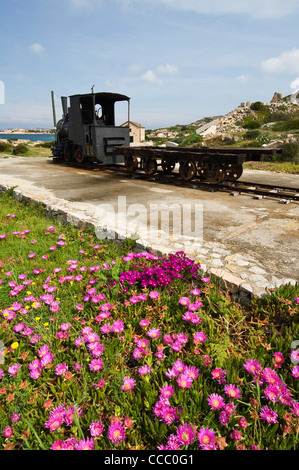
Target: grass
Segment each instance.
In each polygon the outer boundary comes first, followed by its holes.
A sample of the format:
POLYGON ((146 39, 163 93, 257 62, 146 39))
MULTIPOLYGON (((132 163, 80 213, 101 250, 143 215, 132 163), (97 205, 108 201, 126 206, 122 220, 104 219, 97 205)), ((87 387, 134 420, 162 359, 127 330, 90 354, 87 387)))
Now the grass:
POLYGON ((268 162, 262 161, 264 162, 247 162, 243 164, 243 169, 256 170, 269 171, 277 173, 294 174, 299 174, 299 165, 291 162, 268 162))
POLYGON ((4 144, 0 145, 0 155, 2 154, 10 156, 17 158, 18 156, 25 157, 47 157, 52 156, 51 151, 51 149, 49 148, 44 147, 45 142, 42 143, 44 144, 29 143, 21 144, 23 148, 27 148, 28 149, 24 153, 14 154, 15 150, 17 146, 7 143, 9 144, 4 144))
POLYGON ((203 277, 194 262, 181 253, 160 258, 149 253, 134 253, 133 243, 129 239, 122 246, 96 239, 93 233, 62 225, 45 217, 43 207, 26 205, 13 200, 10 191, 0 194, 0 340, 5 344, 0 377, 0 449, 31 450, 60 449, 129 450, 178 449, 182 450, 219 449, 249 449, 292 450, 298 447, 299 415, 298 398, 298 353, 290 348, 299 337, 298 286, 285 285, 244 307, 233 302, 218 280, 203 277))

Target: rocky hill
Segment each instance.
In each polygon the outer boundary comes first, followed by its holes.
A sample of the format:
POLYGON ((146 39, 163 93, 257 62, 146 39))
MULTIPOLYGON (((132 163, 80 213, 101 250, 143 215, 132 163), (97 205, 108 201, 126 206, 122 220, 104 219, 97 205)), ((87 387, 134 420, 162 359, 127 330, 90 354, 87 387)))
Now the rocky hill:
POLYGON ((147 131, 147 139, 158 145, 166 145, 168 141, 178 145, 227 145, 250 146, 279 146, 286 143, 299 143, 299 94, 285 97, 278 93, 275 93, 270 103, 254 102, 250 102, 242 103, 236 108, 224 116, 205 117, 188 125, 179 125, 151 131, 147 131))

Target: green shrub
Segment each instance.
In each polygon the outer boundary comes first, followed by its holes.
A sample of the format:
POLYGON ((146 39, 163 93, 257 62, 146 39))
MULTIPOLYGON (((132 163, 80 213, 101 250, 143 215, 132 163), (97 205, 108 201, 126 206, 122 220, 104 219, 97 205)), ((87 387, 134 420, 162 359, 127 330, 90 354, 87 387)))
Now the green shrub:
POLYGON ((8 143, 4 142, 0 142, 0 152, 11 152, 12 147, 13 146, 8 143))
POLYGON ((256 129, 261 127, 261 124, 257 118, 253 116, 249 116, 245 117, 242 124, 243 128, 248 129, 256 129))
POLYGON ((255 129, 251 129, 246 132, 243 137, 245 141, 246 140, 254 140, 261 136, 261 132, 259 130, 255 129))
POLYGON ((19 144, 15 147, 14 147, 12 151, 13 155, 21 155, 26 153, 30 150, 29 149, 26 145, 21 143, 22 144, 19 144))
POLYGON ((295 142, 289 142, 291 143, 287 143, 282 146, 283 152, 282 154, 278 154, 277 157, 280 158, 276 161, 285 161, 299 163, 299 143, 295 142))
POLYGON ((273 132, 274 131, 281 132, 294 130, 299 129, 299 118, 291 118, 284 121, 280 121, 275 123, 272 127, 273 132))
POLYGON ((189 145, 196 144, 202 142, 203 139, 201 135, 195 134, 190 134, 183 140, 183 144, 185 145, 189 145))
POLYGON ((257 102, 252 103, 250 107, 252 110, 257 111, 264 110, 268 108, 260 101, 255 101, 257 102))

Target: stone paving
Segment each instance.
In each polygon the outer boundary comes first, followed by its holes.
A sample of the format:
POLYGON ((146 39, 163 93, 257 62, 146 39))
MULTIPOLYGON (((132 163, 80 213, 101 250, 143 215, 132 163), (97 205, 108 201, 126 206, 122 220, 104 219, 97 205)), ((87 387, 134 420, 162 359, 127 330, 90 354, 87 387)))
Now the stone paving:
MULTIPOLYGON (((299 281, 298 263, 299 259, 299 205, 295 203, 284 205, 270 199, 262 203, 244 195, 232 197, 228 194, 195 193, 192 189, 177 188, 123 179, 102 173, 96 174, 77 169, 48 167, 46 174, 43 161, 40 169, 38 159, 23 159, 21 169, 12 167, 14 161, 7 162, 0 159, 0 192, 16 186, 12 194, 17 200, 43 204, 47 213, 63 223, 70 223, 77 227, 91 227, 103 236, 100 217, 97 209, 99 202, 112 203, 118 194, 127 194, 129 202, 136 201, 147 204, 157 197, 167 203, 176 200, 188 202, 198 197, 204 208, 204 232, 202 237, 176 237, 158 233, 158 238, 150 237, 146 226, 139 226, 136 250, 152 249, 160 254, 183 251, 201 265, 202 274, 212 274, 224 280, 231 294, 238 300, 245 302, 251 299, 253 295, 262 296, 266 289, 290 282, 294 284, 299 281), (38 167, 38 172, 32 171, 38 167)), ((103 227, 109 239, 109 229, 103 227)), ((298 183, 299 176, 291 181, 298 183)), ((118 235, 123 235, 119 229, 118 235)))

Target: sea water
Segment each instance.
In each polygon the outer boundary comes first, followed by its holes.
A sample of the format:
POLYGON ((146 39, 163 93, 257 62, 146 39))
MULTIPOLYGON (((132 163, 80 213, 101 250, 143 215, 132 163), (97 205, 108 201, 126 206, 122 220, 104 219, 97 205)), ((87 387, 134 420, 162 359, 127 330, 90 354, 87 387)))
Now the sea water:
POLYGON ((34 142, 39 141, 46 142, 55 140, 55 134, 40 134, 36 133, 32 134, 13 134, 9 133, 9 134, 0 133, 0 140, 3 139, 12 139, 29 140, 34 142))

